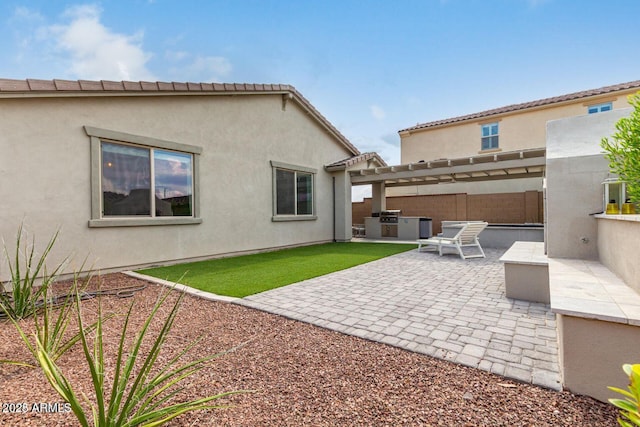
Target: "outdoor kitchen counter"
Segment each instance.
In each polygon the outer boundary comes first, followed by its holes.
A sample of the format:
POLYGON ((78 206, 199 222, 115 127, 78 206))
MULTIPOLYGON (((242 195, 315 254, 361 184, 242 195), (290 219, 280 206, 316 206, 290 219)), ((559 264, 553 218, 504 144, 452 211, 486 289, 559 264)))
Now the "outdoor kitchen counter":
POLYGON ((389 238, 401 240, 416 240, 420 238, 420 221, 426 217, 399 216, 397 223, 381 223, 379 217, 365 217, 365 228, 366 238, 374 239, 383 238, 389 238))

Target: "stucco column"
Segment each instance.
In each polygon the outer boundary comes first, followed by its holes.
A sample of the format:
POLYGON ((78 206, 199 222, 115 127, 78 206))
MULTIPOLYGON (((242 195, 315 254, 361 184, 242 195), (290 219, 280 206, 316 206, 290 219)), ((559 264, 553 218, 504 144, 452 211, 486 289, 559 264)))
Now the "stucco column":
POLYGON ((334 181, 334 191, 335 196, 334 217, 335 222, 334 237, 336 241, 350 241, 352 237, 352 213, 351 190, 351 182, 349 173, 346 171, 339 171, 332 174, 334 181))
POLYGON ((376 183, 372 184, 372 213, 378 213, 382 211, 386 210, 386 203, 385 186, 384 182, 379 182, 381 183, 376 183))

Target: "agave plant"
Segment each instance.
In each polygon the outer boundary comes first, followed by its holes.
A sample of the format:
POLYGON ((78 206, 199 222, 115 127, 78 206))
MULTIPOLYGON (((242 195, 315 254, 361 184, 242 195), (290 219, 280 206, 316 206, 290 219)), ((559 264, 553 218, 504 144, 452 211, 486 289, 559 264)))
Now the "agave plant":
POLYGON ((6 284, 0 283, 0 315, 6 316, 16 319, 20 319, 31 316, 38 307, 40 301, 46 299, 49 287, 56 279, 66 262, 66 258, 49 274, 45 262, 52 249, 58 236, 58 232, 55 233, 40 256, 36 256, 35 241, 35 236, 29 248, 22 248, 23 234, 23 226, 20 225, 17 235, 14 255, 10 255, 6 245, 4 245, 4 253, 7 260, 11 277, 9 282, 11 289, 7 291, 6 284))
POLYGON ((614 387, 607 387, 611 390, 621 394, 627 398, 624 399, 609 399, 609 402, 620 409, 621 417, 617 419, 620 426, 627 427, 640 426, 640 364, 625 364, 623 367, 624 372, 628 375, 630 383, 627 390, 629 391, 614 387))
POLYGON ((205 367, 207 362, 218 355, 214 355, 183 364, 178 364, 183 356, 197 344, 198 340, 191 343, 163 366, 156 366, 161 349, 172 327, 184 294, 178 297, 146 356, 142 356, 140 349, 148 334, 149 326, 171 292, 166 292, 160 297, 131 345, 127 348, 125 339, 133 305, 133 301, 125 317, 119 340, 114 375, 110 380, 111 387, 109 391, 105 384, 105 358, 103 342, 103 328, 101 302, 98 303, 98 318, 95 329, 95 337, 91 340, 84 325, 80 301, 80 297, 76 294, 76 305, 80 339, 93 387, 93 403, 86 398, 84 407, 77 392, 41 342, 37 338, 37 351, 38 361, 50 383, 63 399, 69 403, 72 411, 82 426, 153 426, 160 425, 186 412, 219 407, 208 402, 236 392, 228 392, 180 403, 170 403, 171 399, 182 390, 179 386, 182 381, 205 367), (90 413, 84 408, 88 405, 91 409, 90 413))
MULTIPOLYGON (((25 366, 34 368, 38 366, 38 341, 54 361, 58 360, 61 356, 80 340, 80 332, 67 336, 67 329, 72 316, 72 312, 75 300, 74 295, 80 292, 78 288, 79 276, 76 272, 71 288, 65 294, 55 297, 45 297, 41 300, 32 301, 32 311, 40 313, 33 316, 33 322, 34 330, 33 335, 24 329, 18 320, 9 314, 9 310, 4 309, 4 305, 0 301, 0 310, 4 310, 10 320, 14 325, 26 347, 33 356, 35 364, 14 360, 0 360, 1 363, 25 366)), ((89 333, 97 327, 97 322, 85 328, 85 333, 89 333)), ((103 321, 115 316, 111 313, 103 321)))

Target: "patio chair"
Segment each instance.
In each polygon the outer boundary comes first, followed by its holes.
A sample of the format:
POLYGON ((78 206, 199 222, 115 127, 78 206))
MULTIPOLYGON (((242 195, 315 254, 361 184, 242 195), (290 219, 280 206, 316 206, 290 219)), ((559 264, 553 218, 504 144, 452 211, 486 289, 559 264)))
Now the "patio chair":
POLYGON ((427 251, 438 249, 440 257, 443 253, 443 248, 448 247, 455 248, 462 259, 475 258, 485 258, 485 254, 479 242, 478 237, 481 231, 487 227, 488 222, 464 222, 460 224, 460 228, 454 236, 448 237, 440 236, 427 239, 420 239, 417 241, 419 245, 418 249, 419 253, 424 245, 427 251), (462 248, 473 247, 478 249, 480 253, 465 255, 462 248))

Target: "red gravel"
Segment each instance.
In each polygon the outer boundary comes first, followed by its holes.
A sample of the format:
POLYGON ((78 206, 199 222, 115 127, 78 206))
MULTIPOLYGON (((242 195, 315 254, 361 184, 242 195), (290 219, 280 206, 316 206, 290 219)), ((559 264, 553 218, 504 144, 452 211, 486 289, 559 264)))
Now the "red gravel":
MULTIPOLYGON (((390 426, 615 426, 617 412, 613 407, 590 398, 519 383, 492 374, 331 331, 233 304, 212 302, 186 296, 172 333, 163 350, 164 361, 196 337, 205 337, 189 354, 189 360, 229 349, 244 343, 241 347, 216 359, 202 371, 185 382, 186 388, 177 399, 191 399, 233 390, 255 390, 250 393, 228 396, 217 402, 231 407, 185 414, 169 424, 178 426, 207 425, 238 426, 343 426, 363 425, 390 426)), ((78 425, 72 413, 32 413, 34 403, 62 402, 39 370, 0 364, 0 403, 27 403, 28 413, 0 413, 0 426, 44 426, 78 425)), ((59 364, 72 383, 90 396, 90 384, 81 349, 77 346, 59 360, 59 364)), ((7 322, 0 322, 0 359, 30 360, 13 326, 7 322)), ((149 283, 146 289, 136 293, 132 320, 133 332, 144 321, 162 288, 149 283)), ((132 300, 110 296, 102 298, 103 313, 124 313, 132 300)), ((102 289, 147 283, 119 274, 102 276, 102 289)), ((122 316, 108 321, 106 345, 112 360, 122 316)), ((97 300, 89 300, 82 303, 86 317, 93 318, 97 308, 97 300)), ((162 320, 172 304, 167 304, 159 315, 162 320)))

